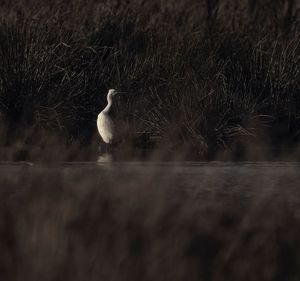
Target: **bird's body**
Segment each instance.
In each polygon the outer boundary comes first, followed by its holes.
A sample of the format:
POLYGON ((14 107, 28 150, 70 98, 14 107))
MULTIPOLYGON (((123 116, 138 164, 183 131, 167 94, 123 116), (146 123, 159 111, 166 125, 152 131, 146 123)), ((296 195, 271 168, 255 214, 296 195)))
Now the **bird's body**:
POLYGON ((117 92, 113 89, 109 90, 109 91, 107 95, 107 99, 108 103, 104 110, 99 113, 97 120, 97 125, 98 131, 101 137, 106 144, 111 144, 113 140, 114 136, 114 125, 112 120, 109 115, 109 112, 112 105, 112 98, 117 92))
POLYGON ((107 112, 101 112, 98 116, 97 121, 97 125, 98 131, 104 142, 108 144, 112 142, 114 134, 114 125, 112 120, 108 114, 107 112))

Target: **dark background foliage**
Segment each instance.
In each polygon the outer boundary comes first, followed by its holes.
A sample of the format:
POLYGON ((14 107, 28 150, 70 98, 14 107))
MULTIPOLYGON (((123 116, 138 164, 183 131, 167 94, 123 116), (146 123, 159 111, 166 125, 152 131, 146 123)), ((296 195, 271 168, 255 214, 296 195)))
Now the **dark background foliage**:
POLYGON ((84 145, 94 145, 98 139, 95 121, 99 112, 106 103, 106 92, 110 87, 129 92, 121 97, 113 109, 121 139, 130 146, 149 147, 152 142, 167 143, 173 148, 179 146, 194 150, 200 155, 214 154, 217 150, 235 147, 237 143, 261 141, 268 146, 290 146, 299 143, 299 85, 300 81, 299 12, 297 1, 289 0, 265 1, 230 1, 226 0, 202 1, 191 0, 173 1, 144 1, 140 0, 120 1, 23 1, 1 1, 0 26, 0 114, 3 131, 2 145, 7 146, 17 141, 31 145, 46 144, 50 138, 58 138, 61 144, 80 143, 84 145))

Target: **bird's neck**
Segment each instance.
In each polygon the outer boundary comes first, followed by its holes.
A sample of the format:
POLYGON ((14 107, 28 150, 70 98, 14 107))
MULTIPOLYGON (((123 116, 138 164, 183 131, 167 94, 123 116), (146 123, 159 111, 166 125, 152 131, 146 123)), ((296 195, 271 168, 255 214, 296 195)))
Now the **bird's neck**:
POLYGON ((103 112, 108 113, 111 107, 112 103, 113 102, 109 99, 108 98, 108 103, 106 107, 104 108, 103 112))

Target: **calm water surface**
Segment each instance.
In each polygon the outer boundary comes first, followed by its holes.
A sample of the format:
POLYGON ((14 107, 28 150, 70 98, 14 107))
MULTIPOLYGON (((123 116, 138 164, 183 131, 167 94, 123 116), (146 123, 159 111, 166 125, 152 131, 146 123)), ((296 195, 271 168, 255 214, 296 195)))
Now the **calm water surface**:
POLYGON ((75 175, 84 177, 87 176, 110 176, 117 180, 121 177, 126 177, 131 180, 152 177, 159 181, 175 178, 183 180, 190 184, 198 184, 199 182, 210 181, 233 185, 244 185, 256 183, 261 184, 268 182, 269 186, 276 183, 281 182, 282 188, 289 184, 300 185, 300 162, 243 162, 239 163, 235 162, 115 162, 109 163, 87 162, 62 162, 46 164, 42 163, 18 162, 0 162, 0 175, 5 176, 17 176, 23 173, 31 175, 37 172, 45 172, 58 171, 67 178, 71 178, 75 175))

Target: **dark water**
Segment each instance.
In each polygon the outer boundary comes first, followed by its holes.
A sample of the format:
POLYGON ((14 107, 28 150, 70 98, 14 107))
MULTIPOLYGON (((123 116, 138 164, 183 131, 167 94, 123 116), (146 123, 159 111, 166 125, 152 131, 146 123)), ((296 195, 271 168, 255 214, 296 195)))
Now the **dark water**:
POLYGON ((213 162, 191 162, 187 161, 183 162, 134 162, 129 162, 56 162, 44 163, 22 162, 0 162, 0 173, 17 173, 23 171, 36 171, 57 169, 66 173, 74 171, 85 173, 93 171, 99 173, 103 172, 112 174, 125 173, 131 176, 147 175, 155 173, 166 174, 167 176, 176 175, 180 175, 192 182, 207 177, 213 177, 216 179, 222 180, 228 176, 236 179, 236 180, 248 178, 254 180, 269 178, 270 181, 282 178, 289 177, 289 180, 300 180, 300 162, 213 162))
POLYGON ((117 184, 124 184, 130 182, 140 181, 143 183, 172 183, 174 187, 178 183, 185 184, 186 187, 194 187, 211 188, 211 186, 216 186, 221 187, 225 190, 246 190, 255 187, 255 192, 265 192, 275 188, 281 190, 282 192, 288 188, 294 188, 298 189, 300 182, 300 162, 105 162, 101 163, 97 162, 60 162, 48 164, 42 163, 18 162, 0 162, 0 176, 13 180, 21 175, 32 177, 39 173, 58 173, 63 177, 65 181, 73 181, 78 178, 91 180, 98 178, 108 178, 117 184))
POLYGON ((65 186, 76 186, 83 189, 87 184, 95 186, 120 186, 125 189, 133 185, 146 189, 148 185, 152 188, 158 186, 171 192, 178 190, 184 190, 185 192, 198 193, 205 192, 209 193, 220 192, 231 195, 238 194, 239 197, 244 199, 254 197, 258 197, 269 196, 270 193, 280 196, 285 195, 285 199, 296 204, 300 201, 300 162, 244 162, 240 163, 232 162, 106 162, 102 163, 96 162, 60 162, 48 164, 42 163, 18 162, 0 162, 0 181, 12 185, 32 185, 32 183, 37 177, 39 185, 46 185, 50 184, 51 180, 60 179, 60 185, 62 181, 65 186), (42 179, 47 178, 50 180, 42 181, 42 179))

